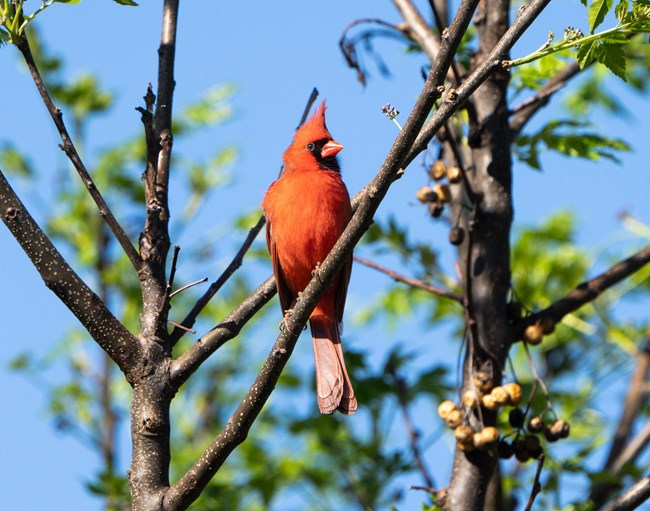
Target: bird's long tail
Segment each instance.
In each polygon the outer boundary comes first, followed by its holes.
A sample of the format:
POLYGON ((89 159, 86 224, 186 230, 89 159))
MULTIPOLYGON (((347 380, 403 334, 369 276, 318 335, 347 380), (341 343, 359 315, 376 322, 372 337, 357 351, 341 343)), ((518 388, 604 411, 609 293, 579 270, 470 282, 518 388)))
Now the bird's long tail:
POLYGON ((310 323, 313 341, 316 371, 316 385, 319 409, 324 414, 331 414, 338 409, 342 414, 351 415, 357 410, 357 402, 347 371, 344 360, 339 331, 339 327, 336 321, 324 316, 319 315, 310 318, 310 323))

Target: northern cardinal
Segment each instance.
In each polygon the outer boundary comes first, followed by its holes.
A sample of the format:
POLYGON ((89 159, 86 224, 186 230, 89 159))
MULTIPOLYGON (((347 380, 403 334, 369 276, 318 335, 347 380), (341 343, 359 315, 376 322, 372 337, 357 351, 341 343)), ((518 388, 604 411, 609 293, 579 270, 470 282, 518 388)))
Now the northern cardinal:
MULTIPOLYGON (((311 280, 314 269, 325 259, 345 228, 351 217, 351 209, 348 191, 341 178, 339 165, 336 156, 344 146, 334 141, 325 124, 325 101, 312 117, 297 130, 292 143, 283 155, 284 171, 280 178, 271 184, 263 200, 262 205, 267 222, 266 238, 271 257, 281 307, 285 314, 293 307, 298 296, 311 280)), ((322 414, 332 414, 336 410, 349 415, 357 409, 357 403, 344 362, 339 329, 343 314, 352 263, 351 255, 309 317, 314 349, 318 405, 322 414)))

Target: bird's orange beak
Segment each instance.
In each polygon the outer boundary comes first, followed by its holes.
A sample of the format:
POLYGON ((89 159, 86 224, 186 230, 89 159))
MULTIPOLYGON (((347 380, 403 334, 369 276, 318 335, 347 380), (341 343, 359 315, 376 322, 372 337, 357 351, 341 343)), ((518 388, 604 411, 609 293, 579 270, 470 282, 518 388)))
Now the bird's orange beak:
POLYGON ((343 145, 337 142, 330 140, 322 147, 321 151, 321 155, 323 158, 332 157, 336 156, 343 148, 343 145))

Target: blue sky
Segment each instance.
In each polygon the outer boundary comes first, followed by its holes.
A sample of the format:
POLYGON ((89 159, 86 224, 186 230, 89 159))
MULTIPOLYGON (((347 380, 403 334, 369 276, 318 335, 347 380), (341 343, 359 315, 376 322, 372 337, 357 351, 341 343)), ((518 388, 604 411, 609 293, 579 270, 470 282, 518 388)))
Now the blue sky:
MULTIPOLYGON (((420 56, 404 55, 398 44, 388 41, 376 45, 384 53, 393 76, 384 80, 372 66, 369 84, 364 90, 342 60, 337 43, 345 24, 359 17, 378 17, 397 22, 399 18, 391 3, 366 0, 354 2, 256 2, 246 3, 198 1, 182 2, 177 56, 175 108, 183 107, 216 84, 235 83, 234 118, 219 129, 178 145, 178 149, 207 157, 219 146, 235 145, 239 153, 232 186, 215 194, 200 214, 197 226, 183 237, 183 246, 197 244, 207 229, 221 229, 226 244, 235 247, 242 234, 225 232, 231 219, 241 211, 255 208, 274 177, 311 87, 316 86, 328 103, 328 128, 345 147, 341 155, 345 179, 352 195, 373 177, 396 134, 396 127, 379 112, 387 101, 406 114, 421 88, 420 56)), ((101 505, 85 493, 80 485, 97 467, 95 455, 69 436, 56 433, 46 418, 44 396, 34 384, 6 370, 7 362, 26 349, 44 354, 77 322, 47 289, 6 229, 0 226, 0 280, 3 284, 0 313, 4 333, 0 358, 0 407, 3 411, 0 432, 4 441, 0 481, 4 506, 15 511, 80 509, 94 511, 101 505), (29 482, 36 478, 38 491, 29 482)), ((516 224, 536 224, 560 209, 575 209, 580 227, 579 241, 603 265, 608 260, 602 255, 631 246, 616 217, 625 208, 647 223, 650 219, 648 162, 650 158, 648 100, 627 92, 623 99, 632 117, 615 119, 599 114, 593 119, 610 134, 628 140, 635 151, 622 157, 621 167, 608 162, 586 163, 550 155, 544 158, 545 172, 539 173, 517 164, 514 177, 516 224)), ((156 56, 160 26, 160 2, 144 2, 137 8, 121 7, 108 0, 94 1, 74 6, 56 5, 42 14, 39 24, 45 41, 66 59, 66 76, 73 77, 84 71, 98 75, 102 85, 117 95, 116 108, 90 125, 88 153, 141 130, 135 107, 139 105, 147 83, 156 81, 156 56)), ((14 48, 0 47, 3 90, 0 100, 0 142, 10 139, 30 155, 43 176, 51 177, 64 160, 55 131, 14 48)), ((427 221, 422 209, 412 206, 415 190, 425 182, 423 172, 414 164, 389 194, 380 211, 380 218, 397 211, 402 221, 417 224, 416 234, 436 241, 451 262, 445 226, 427 221)), ((585 28, 585 13, 578 0, 566 0, 551 7, 512 52, 516 58, 542 45, 550 28, 560 35, 567 24, 585 28)), ((386 282, 368 269, 357 268, 349 292, 348 313, 352 315, 386 282)), ((347 330, 357 349, 374 350, 373 340, 355 333, 353 326, 347 330)), ((26 199, 27 205, 39 221, 47 218, 48 206, 26 199)), ((441 465, 433 471, 438 481, 445 481, 450 467, 441 465)), ((440 350, 440 358, 453 362, 455 348, 448 346, 440 350)), ((379 353, 385 353, 392 334, 381 332, 379 353)), ((29 186, 13 178, 14 186, 30 198, 29 186)), ((616 91, 624 90, 615 77, 607 83, 616 91)), ((297 356, 309 356, 304 343, 297 356)), ((558 110, 550 109, 535 125, 558 110)), ((224 251, 223 262, 232 255, 224 251)))

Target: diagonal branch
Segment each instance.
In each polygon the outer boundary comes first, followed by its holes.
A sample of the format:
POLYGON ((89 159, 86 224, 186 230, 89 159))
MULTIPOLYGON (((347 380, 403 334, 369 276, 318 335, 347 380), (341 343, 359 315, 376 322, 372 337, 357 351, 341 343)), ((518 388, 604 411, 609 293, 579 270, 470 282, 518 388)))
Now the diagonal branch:
POLYGON ((579 285, 565 296, 540 312, 527 316, 523 321, 516 333, 520 339, 523 329, 527 326, 548 318, 554 323, 558 323, 563 317, 595 299, 606 290, 634 273, 650 262, 650 244, 630 257, 618 263, 600 275, 579 285))
MULTIPOLYGON (((507 57, 509 51, 528 28, 550 2, 552 0, 533 0, 530 4, 521 7, 515 20, 484 62, 473 72, 469 76, 457 90, 450 90, 439 108, 422 129, 405 160, 405 166, 411 163, 427 146, 433 137, 444 124, 492 73, 504 65, 503 59, 507 57)), ((450 26, 450 32, 453 30, 455 19, 450 26)), ((459 9, 463 8, 462 4, 459 9)))
POLYGON ((517 136, 532 117, 542 108, 548 104, 553 95, 566 86, 572 78, 580 74, 581 70, 578 63, 574 62, 563 69, 554 76, 535 94, 518 105, 511 112, 513 117, 510 123, 510 129, 513 138, 517 136))
POLYGON ((221 322, 207 334, 202 337, 190 348, 173 362, 170 371, 170 379, 174 388, 178 389, 200 366, 205 360, 224 344, 238 335, 243 327, 276 293, 275 281, 272 275, 267 279, 221 322))
POLYGON ((55 106, 44 83, 35 61, 27 37, 22 37, 16 45, 22 54, 34 82, 62 140, 61 148, 66 154, 75 168, 88 192, 96 204, 102 217, 112 232, 136 270, 140 270, 142 262, 140 256, 124 230, 117 220, 96 186, 79 155, 63 121, 63 115, 61 110, 55 106))
MULTIPOLYGON (((436 99, 440 96, 439 86, 443 82, 454 55, 479 0, 463 0, 455 19, 451 26, 448 39, 442 44, 438 58, 434 64, 414 107, 405 124, 395 140, 375 178, 368 185, 350 222, 326 259, 314 272, 314 276, 295 304, 292 315, 285 319, 286 328, 277 339, 258 376, 222 431, 196 462, 166 494, 163 505, 166 510, 186 509, 197 497, 234 449, 245 440, 249 430, 274 388, 276 383, 294 348, 298 338, 312 311, 372 221, 373 216, 395 178, 403 168, 403 163, 436 99)), ((178 363, 171 363, 173 372, 178 363)))
POLYGON ((635 484, 624 493, 600 511, 631 511, 637 508, 650 498, 650 476, 646 476, 635 484))
POLYGON ((354 260, 360 263, 383 273, 387 275, 396 281, 401 282, 412 287, 423 290, 429 293, 446 298, 448 298, 461 303, 464 301, 462 296, 447 289, 436 286, 424 281, 405 276, 364 258, 358 256, 354 256, 354 260))
POLYGON ((74 271, 54 246, 50 240, 34 220, 6 180, 4 175, 0 170, 0 213, 2 220, 20 245, 33 264, 48 288, 54 292, 82 324, 93 338, 119 366, 129 380, 138 360, 140 348, 138 341, 108 309, 103 302, 74 271))

